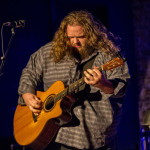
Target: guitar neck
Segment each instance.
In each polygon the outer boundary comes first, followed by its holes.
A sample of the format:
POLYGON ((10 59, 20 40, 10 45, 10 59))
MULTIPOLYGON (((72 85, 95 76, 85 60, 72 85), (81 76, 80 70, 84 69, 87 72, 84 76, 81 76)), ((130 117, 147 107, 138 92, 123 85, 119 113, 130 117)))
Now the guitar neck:
POLYGON ((82 77, 82 78, 78 80, 66 88, 61 92, 56 95, 55 94, 54 101, 56 102, 61 99, 68 95, 68 94, 72 93, 86 82, 84 82, 84 77, 82 77))
MULTIPOLYGON (((84 81, 84 77, 82 77, 82 78, 78 80, 72 84, 68 87, 68 93, 66 94, 71 93, 73 93, 77 88, 78 90, 80 86, 81 87, 85 82, 84 81)), ((97 68, 101 71, 102 71, 102 67, 97 68)))
POLYGON ((86 82, 84 82, 84 77, 82 77, 82 78, 78 80, 72 84, 68 87, 68 93, 72 93, 86 82))
MULTIPOLYGON (((79 87, 81 87, 85 82, 84 81, 84 77, 81 78, 75 82, 71 84, 71 85, 66 88, 61 92, 55 96, 55 102, 59 101, 58 100, 63 98, 69 94, 75 92, 75 90, 79 89, 79 87)), ((102 67, 99 67, 99 70, 102 71, 102 67)))

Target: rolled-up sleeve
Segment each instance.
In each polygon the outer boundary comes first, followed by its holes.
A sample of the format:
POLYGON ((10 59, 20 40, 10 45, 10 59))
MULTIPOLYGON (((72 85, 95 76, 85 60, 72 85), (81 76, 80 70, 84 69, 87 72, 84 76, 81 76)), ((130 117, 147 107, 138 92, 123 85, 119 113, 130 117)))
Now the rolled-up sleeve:
POLYGON ((23 98, 22 99, 22 94, 28 93, 32 93, 35 94, 36 88, 41 82, 42 74, 42 69, 43 59, 41 53, 42 50, 40 48, 40 50, 31 55, 26 67, 23 69, 19 84, 18 92, 19 94, 18 104, 23 105, 25 104, 23 98))
MULTIPOLYGON (((124 96, 126 92, 127 87, 129 79, 130 79, 130 76, 128 68, 127 62, 124 62, 122 66, 117 66, 119 67, 114 68, 111 70, 106 70, 102 71, 102 72, 107 79, 112 82, 114 88, 114 92, 111 94, 107 94, 100 90, 100 92, 102 95, 103 99, 109 99, 109 97, 115 98, 119 98, 124 96)), ((106 63, 111 60, 110 56, 106 56, 105 54, 101 53, 98 58, 99 59, 96 59, 95 65, 102 65, 106 63), (103 59, 103 63, 102 61, 103 59)), ((98 88, 97 89, 98 91, 98 88)))

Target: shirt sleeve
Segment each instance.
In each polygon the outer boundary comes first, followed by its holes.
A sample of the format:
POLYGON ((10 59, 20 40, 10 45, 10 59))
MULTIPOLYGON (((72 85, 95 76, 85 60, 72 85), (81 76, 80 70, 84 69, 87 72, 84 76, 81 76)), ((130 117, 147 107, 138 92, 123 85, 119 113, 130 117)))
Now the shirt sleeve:
MULTIPOLYGON (((111 94, 107 94, 100 90, 100 91, 102 95, 103 99, 108 99, 109 97, 116 98, 120 98, 124 96, 126 92, 127 87, 129 79, 130 79, 130 76, 128 67, 127 62, 124 62, 122 66, 118 66, 118 67, 111 69, 113 70, 108 70, 102 71, 102 72, 107 79, 112 82, 114 88, 114 92, 111 94)), ((100 64, 104 64, 108 62, 109 61, 111 57, 109 56, 103 55, 105 56, 101 55, 100 56, 98 59, 98 62, 100 62, 100 64), (102 59, 103 61, 103 62, 101 61, 102 59)))
POLYGON ((128 82, 130 78, 128 67, 127 63, 125 61, 123 65, 116 68, 116 70, 115 68, 113 72, 109 71, 109 73, 107 73, 107 78, 113 83, 114 89, 114 93, 110 96, 114 98, 119 98, 124 96, 125 95, 128 83, 128 82))
POLYGON ((22 99, 22 94, 29 93, 35 94, 36 89, 39 84, 41 83, 42 79, 42 68, 43 60, 41 52, 42 52, 42 49, 39 49, 38 51, 31 55, 29 60, 25 68, 23 69, 19 84, 18 92, 19 94, 18 104, 23 105, 25 104, 23 98, 22 99))

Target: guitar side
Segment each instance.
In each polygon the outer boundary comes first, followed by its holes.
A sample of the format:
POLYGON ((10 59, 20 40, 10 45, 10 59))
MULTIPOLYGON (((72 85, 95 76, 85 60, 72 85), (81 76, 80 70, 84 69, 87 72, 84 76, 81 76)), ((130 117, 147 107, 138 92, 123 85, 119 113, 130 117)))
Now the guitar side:
MULTIPOLYGON (((14 119, 14 136, 18 144, 28 146, 34 149, 38 150, 42 149, 49 144, 54 137, 61 124, 61 122, 60 124, 61 119, 65 119, 67 123, 71 118, 68 114, 66 116, 68 117, 64 117, 61 107, 60 107, 62 99, 61 99, 48 111, 44 111, 44 109, 42 109, 40 115, 35 119, 37 119, 36 122, 33 118, 33 115, 28 106, 22 106, 18 105, 15 112, 14 119)), ((38 97, 42 100, 43 104, 45 100, 49 95, 55 95, 64 90, 64 86, 63 82, 59 81, 57 81, 45 92, 41 92, 37 91, 37 97, 38 97)))

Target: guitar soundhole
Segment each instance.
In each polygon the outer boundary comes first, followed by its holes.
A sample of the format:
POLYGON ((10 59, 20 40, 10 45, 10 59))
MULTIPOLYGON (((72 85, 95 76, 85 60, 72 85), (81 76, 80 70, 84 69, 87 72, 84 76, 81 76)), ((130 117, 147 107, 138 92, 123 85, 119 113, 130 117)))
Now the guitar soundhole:
POLYGON ((48 96, 45 101, 44 104, 44 109, 45 111, 49 111, 53 109, 55 104, 54 101, 54 96, 56 95, 53 94, 49 96, 48 96))

